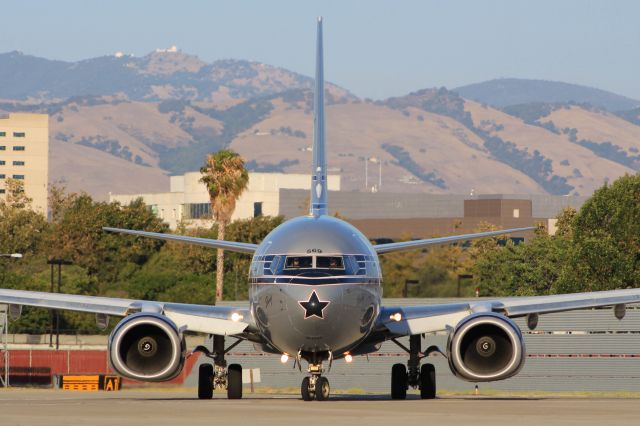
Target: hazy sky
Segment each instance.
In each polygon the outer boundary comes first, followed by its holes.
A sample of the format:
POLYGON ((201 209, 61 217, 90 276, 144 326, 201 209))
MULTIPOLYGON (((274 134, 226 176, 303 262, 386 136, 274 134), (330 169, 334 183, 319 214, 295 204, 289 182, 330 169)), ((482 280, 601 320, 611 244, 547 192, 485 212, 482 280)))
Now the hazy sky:
POLYGON ((640 1, 570 1, 564 0, 506 1, 354 1, 278 1, 162 1, 120 0, 44 1, 30 0, 4 2, 0 30, 0 52, 15 50, 52 59, 79 60, 121 51, 141 56, 156 48, 174 45, 207 61, 223 58, 249 59, 284 67, 308 75, 313 75, 315 17, 322 14, 325 19, 325 77, 363 97, 382 98, 434 86, 453 87, 500 77, 534 78, 563 81, 592 86, 640 99, 640 1))

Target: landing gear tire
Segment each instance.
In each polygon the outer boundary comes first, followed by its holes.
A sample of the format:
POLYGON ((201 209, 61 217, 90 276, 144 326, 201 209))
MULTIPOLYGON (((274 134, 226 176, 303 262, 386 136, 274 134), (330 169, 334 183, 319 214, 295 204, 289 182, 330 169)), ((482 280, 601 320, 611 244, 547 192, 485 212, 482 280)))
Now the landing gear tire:
POLYGON ((406 399, 407 390, 408 386, 408 378, 406 366, 403 364, 397 363, 392 366, 391 381, 391 399, 406 399))
POLYGON ((420 395, 422 399, 434 399, 436 396, 436 378, 435 369, 433 365, 428 363, 421 366, 420 375, 420 395))
POLYGON ((214 372, 212 364, 205 363, 199 366, 198 385, 198 399, 211 399, 213 395, 213 378, 214 372))
POLYGON ((242 399, 242 369, 241 365, 237 364, 231 364, 228 366, 227 377, 227 393, 228 399, 242 399))
POLYGON ((301 395, 303 400, 306 401, 312 401, 314 398, 314 392, 311 391, 310 386, 310 379, 309 377, 305 377, 302 381, 301 388, 301 395))
POLYGON ((324 401, 329 398, 330 390, 329 380, 325 377, 321 376, 317 378, 315 386, 315 397, 317 401, 324 401))

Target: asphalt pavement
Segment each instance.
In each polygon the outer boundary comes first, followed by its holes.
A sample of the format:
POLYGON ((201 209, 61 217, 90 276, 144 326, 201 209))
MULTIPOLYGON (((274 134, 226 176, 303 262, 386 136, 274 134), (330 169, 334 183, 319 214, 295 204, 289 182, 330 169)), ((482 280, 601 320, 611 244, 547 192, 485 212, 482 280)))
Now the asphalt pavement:
POLYGON ((164 425, 275 425, 358 425, 375 426, 434 425, 531 425, 640 425, 640 399, 628 398, 521 397, 457 397, 449 396, 423 401, 412 395, 405 401, 393 401, 386 395, 338 395, 325 402, 304 402, 296 395, 248 395, 243 400, 230 400, 220 397, 209 400, 197 400, 189 390, 126 390, 119 392, 85 392, 54 390, 17 389, 0 390, 0 424, 4 426, 21 425, 164 425))

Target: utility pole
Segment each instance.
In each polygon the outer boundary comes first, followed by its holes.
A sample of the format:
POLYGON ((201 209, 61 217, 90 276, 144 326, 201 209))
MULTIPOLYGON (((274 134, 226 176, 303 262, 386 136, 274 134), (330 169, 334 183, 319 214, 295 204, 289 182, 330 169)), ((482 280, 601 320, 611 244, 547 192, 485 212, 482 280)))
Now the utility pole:
POLYGON ((458 274, 457 289, 457 297, 460 298, 461 296, 461 283, 462 279, 472 279, 473 277, 473 275, 469 274, 458 274))
POLYGON ((409 285, 414 285, 414 286, 419 284, 419 281, 417 280, 405 280, 405 282, 403 290, 403 297, 405 298, 409 297, 408 296, 409 285))
POLYGON ((368 165, 369 157, 365 158, 365 189, 368 193, 369 190, 368 185, 368 165))
MULTIPOLYGON (((50 292, 53 293, 54 291, 54 265, 58 265, 58 279, 57 292, 60 293, 61 289, 61 271, 62 265, 71 265, 73 262, 57 258, 48 258, 47 264, 51 264, 51 287, 50 292)), ((49 347, 52 348, 53 346, 53 327, 54 319, 55 317, 56 337, 56 350, 60 349, 59 348, 59 310, 51 310, 50 332, 49 347)))

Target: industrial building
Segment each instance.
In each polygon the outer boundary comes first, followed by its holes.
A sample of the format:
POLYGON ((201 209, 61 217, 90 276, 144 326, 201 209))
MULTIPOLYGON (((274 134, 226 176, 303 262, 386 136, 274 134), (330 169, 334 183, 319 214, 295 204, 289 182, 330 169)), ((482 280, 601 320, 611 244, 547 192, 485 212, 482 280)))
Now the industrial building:
MULTIPOLYGON (((423 238, 476 232, 485 224, 490 224, 502 229, 543 225, 552 235, 555 231, 556 216, 565 208, 570 207, 579 209, 588 197, 520 194, 490 194, 480 195, 438 194, 370 193, 355 193, 337 192, 330 194, 330 208, 333 213, 345 218, 371 239, 423 238)), ((304 195, 302 191, 283 190, 281 196, 281 213, 286 217, 295 217, 295 207, 304 195)), ((524 234, 515 237, 528 236, 524 234)))
POLYGON ((40 213, 47 214, 48 187, 48 153, 49 149, 48 114, 13 113, 6 116, 0 116, 0 197, 6 197, 6 180, 11 179, 23 181, 25 194, 33 200, 32 208, 40 213))
MULTIPOLYGON (((170 176, 170 192, 162 193, 134 194, 109 194, 109 202, 117 201, 125 205, 138 198, 142 198, 155 214, 169 224, 171 229, 176 229, 181 222, 188 227, 208 227, 212 226, 209 195, 204 184, 199 181, 202 176, 200 172, 188 172, 183 175, 170 176)), ((281 214, 281 203, 280 196, 282 189, 305 189, 303 198, 301 202, 308 198, 308 190, 312 176, 305 174, 264 173, 251 173, 249 176, 248 186, 237 202, 236 207, 232 220, 244 219, 262 215, 276 216, 281 214)), ((328 189, 332 191, 340 191, 340 175, 328 175, 328 189)))
MULTIPOLYGON (((555 217, 566 207, 579 208, 588 197, 568 196, 505 194, 470 195, 456 194, 420 194, 373 192, 352 192, 340 191, 340 175, 329 175, 329 212, 347 220, 372 239, 422 238, 474 232, 487 223, 502 228, 512 228, 543 225, 553 234, 555 227, 555 217)), ((310 176, 302 174, 264 173, 250 173, 249 185, 238 201, 233 220, 248 218, 260 215, 280 215, 288 219, 308 213, 310 176)), ((150 206, 154 212, 175 230, 181 222, 188 227, 207 227, 211 225, 209 197, 204 184, 199 182, 200 172, 190 172, 180 176, 172 176, 170 180, 170 191, 166 193, 140 194, 110 194, 110 200, 126 204, 140 197, 150 206)), ((515 237, 527 237, 523 234, 515 237)))

